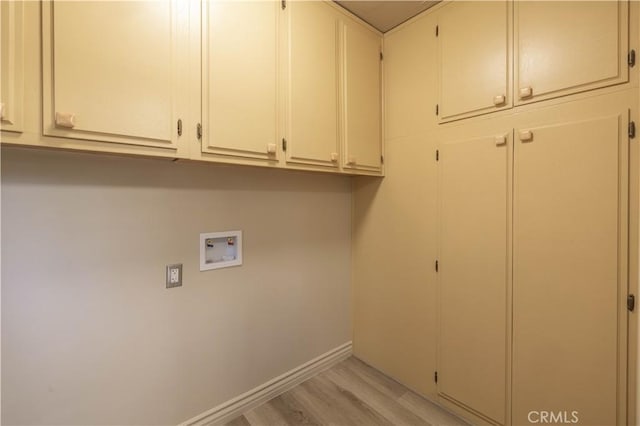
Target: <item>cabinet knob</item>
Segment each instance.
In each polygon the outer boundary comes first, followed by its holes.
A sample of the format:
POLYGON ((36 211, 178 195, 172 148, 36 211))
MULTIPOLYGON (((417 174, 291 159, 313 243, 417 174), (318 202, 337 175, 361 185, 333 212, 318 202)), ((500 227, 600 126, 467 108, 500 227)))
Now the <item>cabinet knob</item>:
POLYGON ((5 116, 5 105, 4 103, 0 103, 0 120, 4 120, 5 116))
POLYGON ((334 162, 338 161, 339 158, 338 153, 334 152, 333 152, 330 154, 330 158, 332 162, 334 162))
POLYGON ((533 93, 531 87, 524 87, 519 89, 519 95, 520 99, 523 99, 531 97, 533 93))
POLYGON ((495 142, 496 146, 500 146, 505 145, 507 141, 507 137, 504 135, 500 135, 495 137, 495 142))
POLYGON ((64 113, 56 112, 55 115, 55 122, 57 127, 73 128, 75 125, 75 115, 70 113, 64 113))
POLYGON ((534 140, 533 139, 533 135, 532 131, 528 130, 523 130, 519 132, 519 138, 522 142, 526 142, 534 140))
POLYGON ((275 154, 277 149, 277 147, 275 143, 269 143, 267 146, 267 153, 270 154, 275 154))
POLYGON ((356 158, 352 156, 350 157, 348 157, 347 164, 351 165, 355 165, 356 163, 356 158))
POLYGON ((498 95, 493 98, 493 102, 495 106, 499 106, 504 104, 506 100, 505 95, 498 95))

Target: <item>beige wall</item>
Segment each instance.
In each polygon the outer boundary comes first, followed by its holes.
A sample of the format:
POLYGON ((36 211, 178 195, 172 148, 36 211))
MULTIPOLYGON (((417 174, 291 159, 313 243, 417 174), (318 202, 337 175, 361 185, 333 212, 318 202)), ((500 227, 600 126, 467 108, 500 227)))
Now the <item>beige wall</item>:
POLYGON ((430 12, 385 35, 385 163, 386 177, 382 180, 359 177, 354 182, 353 258, 354 292, 354 354, 415 390, 434 399, 436 391, 433 375, 436 363, 436 278, 434 268, 436 252, 436 173, 434 132, 437 125, 434 110, 436 102, 436 62, 428 55, 415 52, 436 52, 436 37, 428 37, 435 25, 436 15, 430 12))
POLYGON ((2 424, 174 424, 194 416, 350 340, 350 265, 351 181, 345 177, 92 155, 2 148, 2 424), (200 232, 239 229, 244 231, 244 266, 199 273, 197 236, 200 232), (167 290, 164 286, 164 267, 171 263, 184 263, 184 287, 167 290))

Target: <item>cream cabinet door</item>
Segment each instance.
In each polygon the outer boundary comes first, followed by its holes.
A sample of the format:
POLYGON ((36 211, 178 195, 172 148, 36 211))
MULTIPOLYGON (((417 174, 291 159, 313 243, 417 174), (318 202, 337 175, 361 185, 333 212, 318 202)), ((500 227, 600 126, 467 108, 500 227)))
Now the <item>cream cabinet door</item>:
POLYGON ((508 213, 509 206, 512 129, 506 129, 496 134, 480 138, 440 144, 438 165, 440 202, 438 275, 439 281, 439 311, 438 396, 471 409, 479 416, 504 425, 506 408, 507 335, 508 261, 508 213))
POLYGON ((202 152, 227 156, 276 161, 279 150, 278 135, 278 106, 277 91, 278 61, 278 19, 281 12, 279 1, 214 1, 203 2, 203 73, 203 131, 202 152))
POLYGON ((343 27, 344 64, 344 120, 345 126, 343 164, 344 169, 355 169, 373 171, 380 171, 382 159, 382 145, 381 138, 382 130, 381 113, 382 109, 381 96, 382 85, 381 78, 381 71, 382 39, 379 34, 359 23, 346 18, 343 27))
POLYGON ((43 2, 43 130, 45 135, 89 140, 98 141, 176 149, 178 137, 178 119, 186 119, 181 109, 186 91, 179 86, 182 70, 179 65, 187 63, 183 56, 188 50, 183 42, 188 40, 188 12, 186 2, 160 0, 156 1, 65 1, 43 2))
POLYGON ((516 41, 515 56, 516 69, 515 86, 517 103, 519 104, 561 96, 625 82, 628 80, 628 1, 515 1, 515 37, 516 41))
POLYGON ((514 333, 513 360, 513 424, 528 424, 539 419, 538 410, 561 413, 586 425, 611 425, 626 423, 625 415, 618 416, 618 404, 624 404, 626 366, 619 356, 624 352, 624 330, 619 329, 620 319, 627 312, 622 305, 626 292, 625 265, 626 251, 626 215, 627 145, 625 112, 620 115, 542 127, 516 129, 514 193, 514 267, 513 290, 514 333))
POLYGON ((289 36, 288 50, 289 54, 287 118, 288 123, 286 157, 288 163, 297 163, 337 168, 339 164, 339 124, 338 120, 339 84, 339 50, 338 46, 339 14, 332 6, 321 1, 287 1, 289 36))
POLYGON ((24 75, 23 50, 23 1, 0 1, 0 7, 1 30, 0 39, 1 43, 0 50, 0 79, 1 83, 0 92, 0 130, 21 132, 23 128, 24 75))
POLYGON ((440 91, 437 112, 440 122, 444 122, 487 113, 511 107, 511 37, 510 33, 511 17, 511 1, 458 1, 449 3, 440 10, 440 17, 436 32, 439 43, 439 69, 440 91))

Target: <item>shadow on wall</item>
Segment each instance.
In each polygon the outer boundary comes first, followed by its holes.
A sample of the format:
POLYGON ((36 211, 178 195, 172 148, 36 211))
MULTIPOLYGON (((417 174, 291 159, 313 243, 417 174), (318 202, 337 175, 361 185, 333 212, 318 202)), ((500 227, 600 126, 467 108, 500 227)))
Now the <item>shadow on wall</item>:
POLYGON ((384 179, 368 176, 357 176, 353 178, 353 196, 354 210, 353 214, 354 222, 354 233, 357 233, 360 227, 358 225, 360 220, 365 221, 369 211, 374 207, 374 203, 384 181, 384 179))
POLYGON ((221 189, 227 191, 286 191, 323 192, 334 191, 350 193, 349 181, 350 177, 330 174, 200 162, 185 160, 174 161, 160 158, 127 157, 108 154, 41 150, 17 147, 2 146, 2 181, 58 185, 81 185, 143 187, 196 190, 201 189, 212 190, 221 189), (84 178, 80 181, 76 178, 79 174, 84 178), (69 168, 67 163, 73 163, 73 167, 69 168))

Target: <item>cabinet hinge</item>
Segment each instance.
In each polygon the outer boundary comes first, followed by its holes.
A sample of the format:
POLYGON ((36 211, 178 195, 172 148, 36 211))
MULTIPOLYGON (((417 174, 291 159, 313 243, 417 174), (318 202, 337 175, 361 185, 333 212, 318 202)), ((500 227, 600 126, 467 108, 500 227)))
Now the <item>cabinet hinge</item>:
POLYGON ((384 156, 381 156, 380 158, 381 164, 384 164, 384 156))
POLYGON ((436 25, 435 32, 436 37, 440 36, 439 35, 439 27, 440 26, 436 25))
POLYGON ((437 383, 438 381, 438 373, 436 370, 434 373, 434 382, 437 383))
POLYGON ((282 10, 286 9, 287 3, 286 5, 286 0, 281 0, 281 6, 282 10))
POLYGON ((636 134, 636 128, 635 123, 634 121, 630 121, 628 125, 628 137, 631 139, 635 138, 636 134))
POLYGON ((383 52, 380 52, 380 60, 382 61, 384 59, 383 52))
POLYGON ((437 116, 438 114, 439 116, 439 104, 436 104, 435 112, 437 116))
POLYGON ((177 132, 178 136, 182 136, 182 120, 180 119, 178 119, 177 124, 177 132))
POLYGON ((436 161, 439 161, 439 150, 436 150, 436 161))
POLYGON ((201 123, 198 123, 197 125, 196 132, 197 138, 199 141, 202 137, 202 127, 201 123))
POLYGON ((636 59, 636 53, 633 49, 629 51, 628 56, 628 64, 631 68, 632 67, 635 65, 636 59))
POLYGON ((635 296, 631 294, 627 296, 627 307, 628 311, 633 312, 635 308, 635 296))
POLYGON ((439 262, 437 259, 435 262, 435 271, 438 272, 439 270, 439 262))
POLYGON ((284 137, 282 140, 282 147, 283 151, 286 151, 287 149, 287 141, 284 137))

